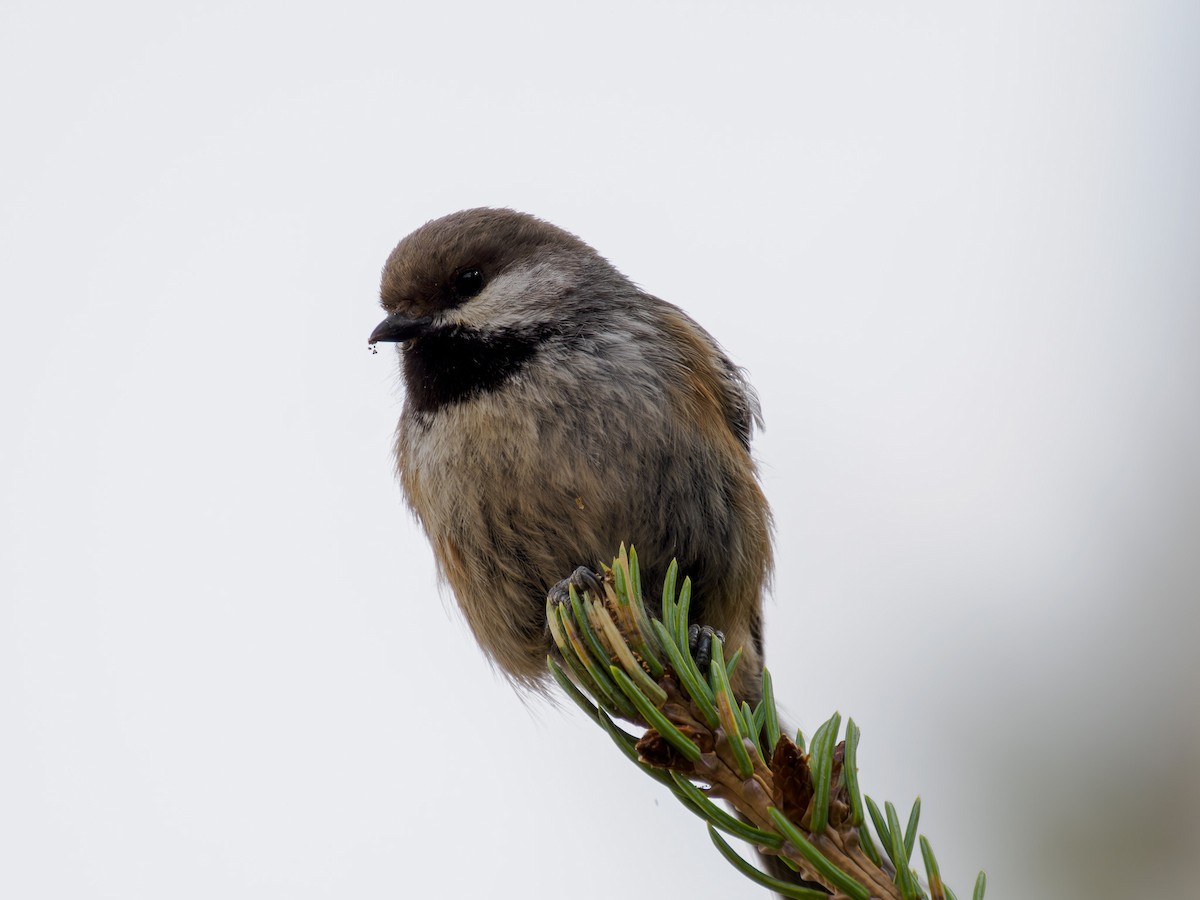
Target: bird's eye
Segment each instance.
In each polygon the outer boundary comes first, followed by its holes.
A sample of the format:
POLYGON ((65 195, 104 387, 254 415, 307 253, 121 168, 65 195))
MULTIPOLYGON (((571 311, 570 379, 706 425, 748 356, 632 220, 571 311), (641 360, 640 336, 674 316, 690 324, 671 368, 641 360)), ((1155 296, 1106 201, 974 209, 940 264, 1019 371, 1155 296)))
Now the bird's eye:
POLYGON ((460 299, 468 299, 478 294, 483 289, 483 275, 480 269, 470 268, 459 273, 452 282, 455 295, 460 299))

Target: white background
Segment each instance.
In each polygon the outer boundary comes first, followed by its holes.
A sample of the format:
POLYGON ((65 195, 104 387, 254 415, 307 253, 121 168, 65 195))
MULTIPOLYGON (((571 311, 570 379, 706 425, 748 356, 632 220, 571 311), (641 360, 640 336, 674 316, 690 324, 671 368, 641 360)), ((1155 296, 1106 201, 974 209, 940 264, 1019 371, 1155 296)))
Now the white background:
POLYGON ((756 446, 777 520, 778 576, 768 615, 768 654, 782 700, 808 732, 836 708, 863 726, 862 782, 877 799, 924 799, 924 825, 960 898, 984 866, 995 898, 1170 896, 1197 841, 1200 380, 1200 10, 1193 2, 628 3, 54 4, 7 1, 0 12, 0 392, 0 894, 6 898, 277 898, 749 896, 756 892, 708 848, 700 823, 629 765, 580 717, 520 699, 490 671, 436 583, 429 549, 402 504, 390 470, 390 437, 402 398, 391 353, 368 354, 380 266, 396 240, 428 219, 466 206, 505 205, 533 212, 581 235, 645 288, 681 305, 721 340, 759 387, 769 427, 756 446))

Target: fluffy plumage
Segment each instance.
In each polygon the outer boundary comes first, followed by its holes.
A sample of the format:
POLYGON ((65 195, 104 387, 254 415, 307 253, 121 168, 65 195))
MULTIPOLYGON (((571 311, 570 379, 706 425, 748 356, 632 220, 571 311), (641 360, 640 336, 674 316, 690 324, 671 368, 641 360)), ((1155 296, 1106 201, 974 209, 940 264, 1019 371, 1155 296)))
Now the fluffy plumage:
POLYGON ((389 315, 370 337, 399 343, 406 394, 395 447, 403 493, 429 536, 438 564, 480 645, 506 674, 522 686, 540 685, 551 645, 544 621, 546 591, 577 568, 608 562, 621 542, 637 546, 647 585, 660 584, 672 557, 694 582, 694 620, 724 630, 729 648, 744 647, 738 693, 757 695, 762 658, 761 599, 771 568, 770 517, 748 445, 759 415, 756 397, 742 374, 707 332, 676 307, 642 291, 581 240, 535 217, 504 209, 473 209, 429 222, 399 242, 382 271, 381 303, 389 315))

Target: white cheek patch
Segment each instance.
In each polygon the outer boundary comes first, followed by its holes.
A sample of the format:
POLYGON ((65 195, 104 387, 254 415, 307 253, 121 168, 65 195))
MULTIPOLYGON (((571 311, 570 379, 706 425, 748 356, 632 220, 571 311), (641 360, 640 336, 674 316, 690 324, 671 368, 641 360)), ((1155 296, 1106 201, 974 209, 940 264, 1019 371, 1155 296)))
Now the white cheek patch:
POLYGON ((570 285, 570 280, 566 273, 550 262, 540 262, 530 266, 513 268, 488 283, 480 294, 461 306, 447 311, 443 317, 447 323, 488 331, 520 328, 554 315, 555 301, 564 294, 570 285))

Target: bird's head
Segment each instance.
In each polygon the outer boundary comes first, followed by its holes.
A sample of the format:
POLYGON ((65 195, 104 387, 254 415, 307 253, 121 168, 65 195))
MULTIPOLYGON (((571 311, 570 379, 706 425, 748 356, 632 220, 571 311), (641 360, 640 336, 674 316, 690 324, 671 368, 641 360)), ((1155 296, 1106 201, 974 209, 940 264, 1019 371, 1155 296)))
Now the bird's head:
POLYGON ((390 255, 382 272, 381 303, 389 315, 371 333, 368 343, 395 342, 403 347, 403 367, 409 410, 428 412, 499 389, 541 359, 566 359, 596 335, 608 331, 619 310, 637 302, 640 293, 621 274, 582 240, 541 219, 506 209, 481 208, 462 211, 431 221, 404 238, 390 255))
POLYGON ((370 335, 369 343, 384 341, 401 343, 434 334, 456 332, 480 335, 521 331, 561 317, 565 304, 589 275, 616 273, 587 244, 565 231, 535 217, 506 209, 481 208, 461 211, 427 223, 403 239, 389 256, 382 273, 381 304, 389 315, 370 335))

